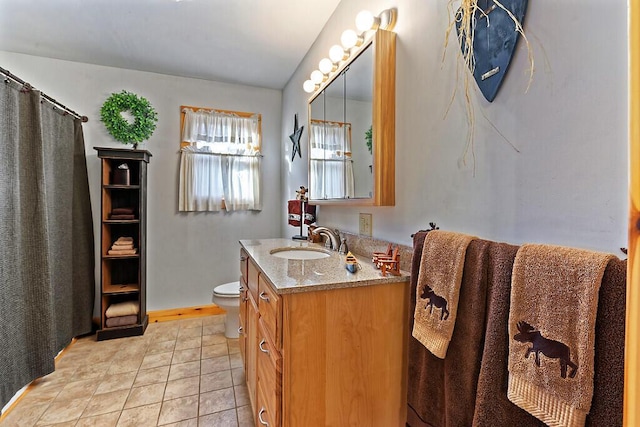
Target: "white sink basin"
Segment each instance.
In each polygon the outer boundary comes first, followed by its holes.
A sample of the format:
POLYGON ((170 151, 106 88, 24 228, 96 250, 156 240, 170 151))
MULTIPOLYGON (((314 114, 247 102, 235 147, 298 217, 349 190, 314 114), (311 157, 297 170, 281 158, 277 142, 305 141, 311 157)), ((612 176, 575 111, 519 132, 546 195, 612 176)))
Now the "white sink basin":
POLYGON ((296 260, 312 260, 326 258, 330 256, 330 253, 320 249, 306 248, 300 248, 286 247, 284 248, 274 249, 270 251, 270 254, 276 257, 285 259, 296 260))

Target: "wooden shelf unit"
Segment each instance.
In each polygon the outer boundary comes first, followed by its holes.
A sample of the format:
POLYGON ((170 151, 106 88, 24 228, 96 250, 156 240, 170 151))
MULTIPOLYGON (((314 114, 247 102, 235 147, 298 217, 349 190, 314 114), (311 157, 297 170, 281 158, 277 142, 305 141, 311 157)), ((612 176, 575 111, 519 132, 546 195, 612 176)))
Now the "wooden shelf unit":
POLYGON ((151 155, 148 151, 124 149, 96 147, 102 165, 101 194, 101 263, 100 286, 101 304, 100 311, 101 329, 97 331, 97 340, 143 335, 148 323, 148 316, 146 310, 146 230, 147 168, 151 155), (110 304, 134 300, 139 307, 136 324, 114 327, 107 327, 106 311, 110 304), (137 250, 135 254, 108 254, 115 241, 121 237, 130 237, 133 241, 133 247, 137 250), (114 175, 119 165, 127 164, 129 172, 129 184, 115 183, 114 175), (111 219, 112 210, 118 208, 132 208, 134 219, 111 219))

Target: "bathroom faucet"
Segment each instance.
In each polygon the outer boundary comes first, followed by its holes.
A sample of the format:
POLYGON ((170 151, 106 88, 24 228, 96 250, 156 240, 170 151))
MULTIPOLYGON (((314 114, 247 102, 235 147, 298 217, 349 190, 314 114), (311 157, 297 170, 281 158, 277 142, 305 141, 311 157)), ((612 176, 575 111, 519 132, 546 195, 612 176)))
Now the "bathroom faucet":
POLYGON ((312 232, 313 234, 320 235, 324 235, 329 238, 325 244, 325 246, 335 251, 337 251, 339 247, 339 232, 336 230, 331 230, 330 228, 321 226, 322 227, 316 227, 312 232))

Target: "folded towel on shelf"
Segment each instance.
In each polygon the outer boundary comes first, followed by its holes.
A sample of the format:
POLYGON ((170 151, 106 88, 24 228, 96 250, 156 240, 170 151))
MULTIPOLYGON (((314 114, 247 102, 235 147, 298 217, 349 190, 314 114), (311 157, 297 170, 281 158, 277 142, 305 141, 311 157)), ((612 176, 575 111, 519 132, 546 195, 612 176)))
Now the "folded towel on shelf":
POLYGON ((288 204, 288 221, 289 225, 296 226, 300 226, 301 223, 302 213, 301 207, 302 201, 298 200, 290 200, 286 203, 288 204))
POLYGON ((137 253, 137 249, 133 248, 135 249, 124 249, 120 250, 116 249, 109 249, 108 251, 108 255, 134 255, 137 253))
POLYGON ((122 249, 126 249, 135 247, 133 242, 130 242, 116 241, 112 246, 113 249, 119 248, 122 249))
POLYGON ((139 312, 139 304, 135 301, 126 301, 122 302, 116 303, 109 305, 104 315, 108 318, 128 316, 133 315, 137 315, 139 312))
MULTIPOLYGON (((487 266, 488 250, 491 243, 485 240, 477 239, 470 242, 467 248, 458 304, 457 319, 446 357, 442 359, 435 356, 414 338, 409 338, 409 346, 407 412, 407 423, 412 427, 420 427, 471 426, 476 398, 477 380, 480 369, 484 334, 487 287, 487 266)), ((416 255, 420 261, 421 255, 415 248, 415 243, 419 244, 420 232, 414 238, 414 256, 412 260, 411 309, 416 305, 416 295, 417 279, 420 263, 416 263, 416 255)), ((424 304, 418 299, 417 304, 424 304)))
POLYGON ((135 219, 135 215, 131 214, 113 214, 113 212, 110 216, 110 219, 115 220, 131 220, 135 219))
POLYGON ((116 244, 118 242, 132 242, 134 241, 133 237, 125 236, 121 236, 116 240, 116 244))
POLYGON ((112 208, 111 210, 111 214, 119 215, 123 214, 125 215, 130 214, 128 215, 134 214, 134 210, 133 208, 125 207, 121 207, 119 208, 112 208))
POLYGON ((606 266, 613 255, 559 246, 525 244, 517 252, 513 267, 509 318, 508 399, 547 424, 559 426, 583 426, 590 409, 593 395, 595 329, 599 291, 606 266))
POLYGON ((426 236, 421 261, 416 290, 416 297, 417 301, 414 314, 414 323, 412 335, 436 356, 440 358, 445 358, 454 328, 457 314, 457 309, 467 247, 475 237, 463 234, 438 230, 433 230, 426 236))
POLYGON ((128 315, 126 316, 120 316, 108 318, 106 320, 106 327, 111 327, 128 326, 137 324, 137 315, 128 315))
POLYGON ((304 223, 307 225, 310 225, 316 222, 316 206, 314 205, 306 204, 305 207, 304 223))

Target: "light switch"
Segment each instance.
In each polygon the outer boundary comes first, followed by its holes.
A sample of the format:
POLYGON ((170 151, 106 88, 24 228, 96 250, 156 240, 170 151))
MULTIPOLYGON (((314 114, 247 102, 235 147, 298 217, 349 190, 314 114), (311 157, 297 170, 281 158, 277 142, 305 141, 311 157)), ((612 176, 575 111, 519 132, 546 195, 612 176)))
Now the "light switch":
POLYGON ((359 213, 359 234, 366 236, 372 236, 372 214, 368 213, 359 213))

